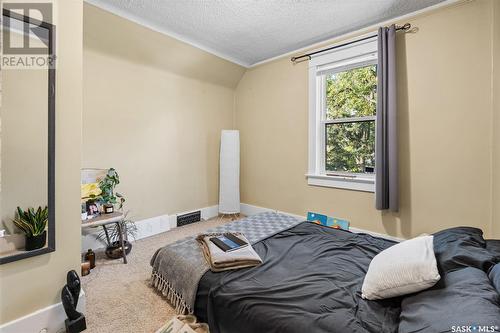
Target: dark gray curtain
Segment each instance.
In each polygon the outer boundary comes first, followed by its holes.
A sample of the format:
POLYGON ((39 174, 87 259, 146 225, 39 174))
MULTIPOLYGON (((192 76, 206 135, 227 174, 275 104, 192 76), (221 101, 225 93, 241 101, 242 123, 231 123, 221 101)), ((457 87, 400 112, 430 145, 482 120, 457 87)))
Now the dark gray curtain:
POLYGON ((378 58, 377 109, 376 134, 376 150, 375 154, 376 172, 375 194, 376 206, 377 210, 385 210, 398 211, 399 207, 398 172, 398 141, 397 130, 396 67, 396 51, 395 47, 396 31, 395 25, 388 27, 383 27, 379 28, 378 35, 378 58))

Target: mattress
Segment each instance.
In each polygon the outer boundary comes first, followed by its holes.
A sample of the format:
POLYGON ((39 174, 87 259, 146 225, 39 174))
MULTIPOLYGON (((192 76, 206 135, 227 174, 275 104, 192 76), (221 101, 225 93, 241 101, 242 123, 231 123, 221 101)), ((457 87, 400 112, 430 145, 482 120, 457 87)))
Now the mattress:
POLYGON ((319 333, 354 332, 451 332, 458 327, 500 327, 500 295, 488 281, 486 270, 500 260, 500 253, 483 239, 481 230, 472 228, 454 228, 435 234, 434 244, 438 266, 442 279, 436 286, 420 293, 376 301, 362 300, 361 287, 370 262, 376 254, 395 243, 389 240, 326 227, 308 222, 304 222, 255 244, 254 248, 263 260, 263 264, 257 267, 217 273, 206 272, 199 283, 195 304, 195 313, 200 320, 209 324, 212 333, 237 333, 276 332, 298 333, 309 332, 319 333), (470 293, 464 288, 464 284, 472 287, 470 293))
POLYGON ((263 260, 263 264, 259 267, 219 273, 207 272, 202 278, 199 285, 195 305, 195 313, 200 320, 208 323, 212 333, 297 332, 392 332, 397 331, 401 299, 395 299, 376 302, 366 301, 361 298, 361 286, 371 259, 382 250, 394 244, 392 241, 325 227, 312 223, 305 222, 254 245, 255 250, 263 260))

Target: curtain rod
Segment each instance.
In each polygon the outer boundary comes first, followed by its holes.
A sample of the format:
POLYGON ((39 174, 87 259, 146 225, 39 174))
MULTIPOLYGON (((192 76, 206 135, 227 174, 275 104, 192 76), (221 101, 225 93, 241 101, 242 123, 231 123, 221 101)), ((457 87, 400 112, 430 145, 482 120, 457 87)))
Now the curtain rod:
MULTIPOLYGON (((291 57, 291 62, 295 62, 294 63, 303 58, 309 58, 306 60, 311 60, 311 56, 339 48, 355 43, 370 39, 378 36, 378 34, 375 34, 355 40, 327 48, 313 52, 302 55, 295 57, 291 57)), ((411 29, 411 24, 409 23, 405 23, 404 25, 400 26, 396 26, 396 31, 401 30, 405 31, 406 32, 411 29)))

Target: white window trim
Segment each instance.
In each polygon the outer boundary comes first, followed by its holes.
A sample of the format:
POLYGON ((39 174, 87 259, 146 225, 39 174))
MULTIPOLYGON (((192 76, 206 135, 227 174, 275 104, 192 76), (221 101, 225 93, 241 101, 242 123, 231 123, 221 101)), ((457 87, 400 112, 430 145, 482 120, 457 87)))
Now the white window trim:
MULTIPOLYGON (((346 70, 354 67, 358 67, 364 64, 369 64, 376 63, 377 59, 377 38, 372 39, 349 45, 325 54, 315 57, 309 61, 309 118, 308 171, 306 175, 309 185, 346 189, 369 192, 375 192, 375 175, 359 174, 354 174, 337 172, 333 175, 327 175, 324 170, 324 125, 325 121, 321 121, 324 108, 323 104, 325 100, 323 95, 325 90, 321 86, 323 85, 321 73, 346 70)), ((337 120, 327 121, 328 122, 340 122, 337 120)))

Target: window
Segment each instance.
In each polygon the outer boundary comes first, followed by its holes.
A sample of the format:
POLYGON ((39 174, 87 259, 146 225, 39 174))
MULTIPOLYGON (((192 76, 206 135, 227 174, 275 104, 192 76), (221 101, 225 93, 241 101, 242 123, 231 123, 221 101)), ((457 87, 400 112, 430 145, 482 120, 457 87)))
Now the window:
POLYGON ((376 85, 377 81, 376 70, 376 65, 364 66, 327 74, 323 76, 325 90, 325 106, 322 119, 322 124, 325 128, 325 174, 368 174, 374 172, 374 166, 376 94, 376 85))
POLYGON ((345 188, 366 191, 374 191, 375 151, 375 135, 377 80, 377 50, 376 40, 351 45, 328 54, 310 60, 309 77, 310 110, 309 125, 309 171, 307 175, 309 184, 314 185, 345 188))

